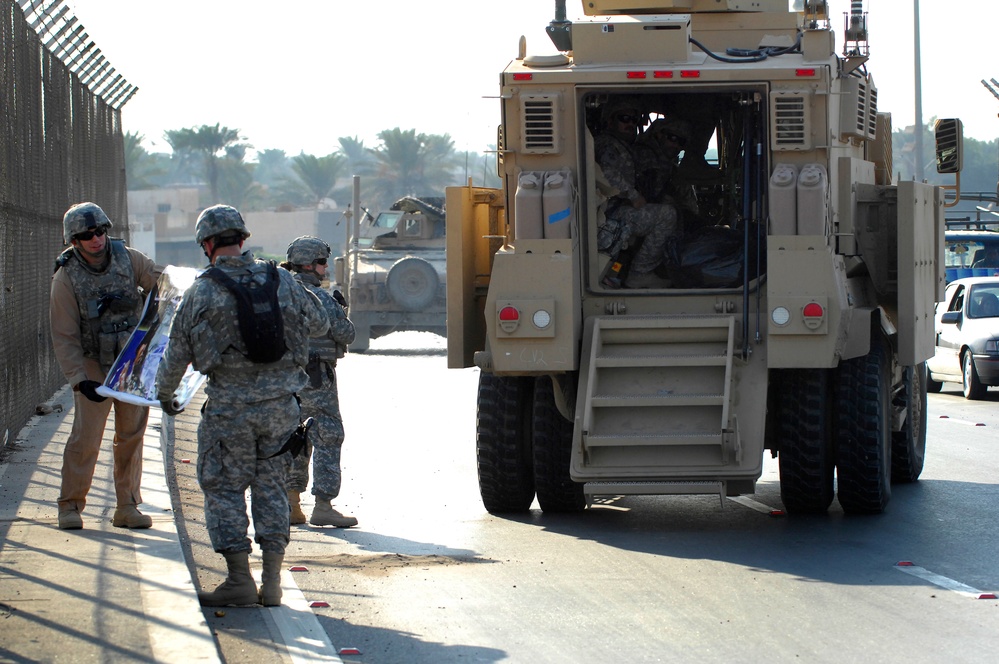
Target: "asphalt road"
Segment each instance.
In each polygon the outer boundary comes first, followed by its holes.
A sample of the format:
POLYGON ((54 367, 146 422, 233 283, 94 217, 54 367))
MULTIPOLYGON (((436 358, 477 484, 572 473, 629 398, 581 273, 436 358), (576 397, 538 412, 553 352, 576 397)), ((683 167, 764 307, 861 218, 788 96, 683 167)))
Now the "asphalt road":
MULTIPOLYGON (((341 654, 343 661, 366 663, 688 661, 709 662, 978 661, 999 649, 999 601, 978 596, 999 591, 999 557, 996 552, 999 391, 991 390, 985 402, 966 402, 952 384, 930 399, 926 468, 919 483, 893 486, 893 499, 884 515, 847 518, 836 504, 822 517, 771 516, 781 506, 776 462, 768 459, 756 495, 719 504, 718 497, 639 497, 610 500, 577 515, 546 515, 537 510, 518 518, 501 518, 485 513, 478 496, 474 456, 476 370, 447 370, 444 340, 428 334, 405 332, 374 341, 368 353, 348 355, 337 369, 347 437, 343 453, 343 489, 337 506, 360 519, 352 530, 295 526, 285 563, 307 568, 293 577, 305 600, 330 605, 313 609, 334 648, 357 648, 359 655, 341 654)), ((261 609, 229 609, 220 616, 205 612, 227 662, 291 661, 267 634, 275 630, 261 609)), ((184 519, 180 537, 193 554, 192 570, 209 588, 222 579, 222 560, 207 544, 192 465, 178 463, 191 450, 177 449, 177 485, 184 519)))

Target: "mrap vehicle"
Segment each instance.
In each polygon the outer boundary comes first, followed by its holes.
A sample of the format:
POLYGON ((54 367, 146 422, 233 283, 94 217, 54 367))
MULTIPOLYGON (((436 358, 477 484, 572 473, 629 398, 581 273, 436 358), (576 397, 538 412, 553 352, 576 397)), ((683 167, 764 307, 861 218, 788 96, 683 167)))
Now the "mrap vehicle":
MULTIPOLYGON (((926 420, 926 359, 933 354, 934 303, 944 294, 944 190, 919 182, 891 182, 891 117, 877 109, 877 91, 867 61, 866 15, 856 10, 846 17, 844 53, 838 54, 825 2, 806 2, 802 11, 790 11, 785 0, 586 0, 580 20, 567 21, 562 0, 547 30, 560 53, 531 57, 524 44, 500 76, 501 121, 497 147, 502 189, 455 187, 447 189, 448 359, 450 368, 478 367, 477 466, 481 498, 489 512, 528 511, 535 497, 544 511, 581 511, 597 496, 708 494, 723 497, 754 493, 766 449, 778 457, 782 500, 789 513, 825 512, 836 496, 846 513, 880 513, 889 501, 892 481, 914 482, 923 467, 926 420), (594 153, 603 110, 623 98, 642 113, 642 129, 655 118, 679 116, 693 128, 673 177, 696 193, 699 213, 682 218, 683 232, 664 264, 669 282, 653 288, 621 288, 606 277, 619 258, 600 253, 599 231, 607 226, 609 190, 594 153)), ((961 160, 961 122, 947 119, 936 126, 938 171, 958 174, 961 160)))

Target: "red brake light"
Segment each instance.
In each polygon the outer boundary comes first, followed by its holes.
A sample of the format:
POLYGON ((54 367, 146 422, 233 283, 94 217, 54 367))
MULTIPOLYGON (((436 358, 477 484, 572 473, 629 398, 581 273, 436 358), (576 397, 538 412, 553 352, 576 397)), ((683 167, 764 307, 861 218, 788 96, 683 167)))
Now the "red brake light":
POLYGON ((499 319, 502 321, 515 321, 519 320, 519 311, 515 307, 511 306, 506 306, 501 309, 499 313, 499 319))
POLYGON ((821 317, 825 314, 822 306, 817 303, 813 302, 806 305, 803 310, 803 316, 807 318, 814 318, 821 317))
POLYGON ((803 77, 810 77, 815 76, 816 72, 815 68, 800 68, 795 70, 796 76, 803 77))

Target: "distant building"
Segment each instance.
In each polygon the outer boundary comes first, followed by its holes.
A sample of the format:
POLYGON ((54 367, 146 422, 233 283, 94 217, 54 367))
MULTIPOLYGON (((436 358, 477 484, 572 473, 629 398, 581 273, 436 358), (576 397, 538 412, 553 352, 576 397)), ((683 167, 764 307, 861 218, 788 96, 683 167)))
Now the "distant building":
MULTIPOLYGON (((204 267, 207 259, 194 241, 196 219, 205 206, 201 202, 199 189, 195 187, 128 191, 129 226, 131 233, 131 245, 147 254, 158 263, 194 267, 204 267)), ((278 258, 285 256, 288 244, 295 238, 304 235, 319 236, 331 244, 334 256, 341 253, 345 242, 345 220, 338 210, 294 209, 286 211, 246 211, 243 216, 251 235, 245 246, 256 253, 278 258)))

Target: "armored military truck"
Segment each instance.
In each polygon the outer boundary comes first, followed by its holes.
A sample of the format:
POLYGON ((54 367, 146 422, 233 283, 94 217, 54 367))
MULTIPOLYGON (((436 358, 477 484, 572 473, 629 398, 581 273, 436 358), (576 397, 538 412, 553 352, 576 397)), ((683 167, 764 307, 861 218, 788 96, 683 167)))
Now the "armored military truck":
POLYGON ((446 336, 445 221, 443 198, 425 198, 405 197, 396 201, 389 210, 373 215, 363 211, 354 232, 355 241, 350 243, 346 254, 335 259, 335 287, 345 294, 349 307, 349 315, 355 326, 356 339, 349 347, 349 352, 363 352, 369 348, 370 340, 398 331, 424 331, 446 336))
MULTIPOLYGON (((562 0, 548 29, 559 54, 530 56, 524 43, 501 75, 498 168, 504 188, 456 187, 447 189, 448 366, 480 368, 476 446, 480 495, 489 512, 527 511, 536 499, 544 511, 581 511, 597 496, 696 494, 727 496, 753 493, 768 450, 779 459, 781 498, 789 513, 825 512, 836 498, 847 513, 880 513, 890 500, 892 482, 915 482, 923 467, 926 419, 926 359, 933 354, 933 311, 944 290, 944 207, 950 200, 943 189, 918 182, 892 182, 891 118, 877 107, 877 89, 868 67, 866 16, 857 6, 844 20, 844 49, 838 51, 825 2, 806 1, 794 12, 785 0, 585 0, 579 20, 568 22, 562 0), (611 120, 638 126, 628 140, 634 153, 660 120, 685 129, 670 139, 680 153, 654 156, 675 192, 656 199, 668 230, 640 226, 632 210, 653 200, 633 157, 637 195, 615 185, 598 159, 601 137, 611 120), (655 272, 637 288, 620 278, 657 231, 665 235, 655 272)), ((957 174, 961 160, 961 122, 943 119, 936 127, 938 171, 957 174)))

